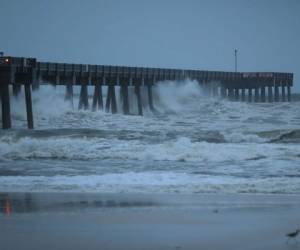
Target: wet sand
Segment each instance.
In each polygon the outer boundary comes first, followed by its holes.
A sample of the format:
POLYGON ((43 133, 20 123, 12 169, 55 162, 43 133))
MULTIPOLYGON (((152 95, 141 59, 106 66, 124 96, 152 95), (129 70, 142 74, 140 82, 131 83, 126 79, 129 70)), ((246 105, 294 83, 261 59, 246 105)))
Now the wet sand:
POLYGON ((32 193, 0 193, 0 220, 1 232, 0 237, 1 249, 116 249, 273 249, 300 249, 300 244, 292 240, 287 245, 285 234, 300 227, 300 196, 286 195, 217 195, 213 194, 181 195, 110 194, 32 193))

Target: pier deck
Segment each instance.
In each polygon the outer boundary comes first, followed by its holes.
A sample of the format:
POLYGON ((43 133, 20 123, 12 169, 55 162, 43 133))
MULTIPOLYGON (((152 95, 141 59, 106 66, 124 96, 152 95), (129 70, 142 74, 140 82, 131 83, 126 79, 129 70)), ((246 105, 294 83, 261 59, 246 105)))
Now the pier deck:
POLYGON ((31 89, 36 90, 41 84, 62 85, 66 85, 66 99, 73 101, 73 86, 77 85, 81 85, 80 98, 78 107, 86 109, 89 107, 88 98, 88 90, 87 86, 91 85, 95 87, 92 106, 93 110, 101 109, 104 107, 102 95, 102 86, 108 86, 108 92, 105 105, 106 110, 116 114, 117 111, 115 86, 120 86, 120 91, 122 99, 123 113, 129 115, 128 87, 134 87, 137 100, 137 104, 139 116, 143 114, 143 110, 141 96, 141 88, 147 88, 148 96, 148 103, 151 110, 155 110, 152 97, 152 86, 158 82, 167 81, 178 81, 186 79, 197 80, 210 95, 226 98, 233 101, 266 102, 291 101, 291 88, 293 85, 293 73, 265 72, 234 72, 191 70, 159 68, 134 67, 79 64, 56 63, 46 62, 39 62, 34 58, 27 58, 4 56, 0 58, 0 92, 2 111, 2 125, 3 129, 11 128, 9 85, 12 85, 13 95, 18 96, 22 85, 24 84, 28 125, 28 128, 33 128, 33 116, 31 94, 31 89))

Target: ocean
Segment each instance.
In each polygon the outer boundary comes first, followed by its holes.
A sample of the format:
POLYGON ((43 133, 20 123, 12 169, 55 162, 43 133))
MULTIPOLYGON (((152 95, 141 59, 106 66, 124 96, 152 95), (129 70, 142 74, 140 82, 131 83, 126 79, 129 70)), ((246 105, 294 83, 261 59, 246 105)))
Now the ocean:
MULTIPOLYGON (((64 87, 41 86, 39 90, 33 93, 33 105, 35 130, 27 130, 24 93, 17 99, 12 97, 11 105, 13 130, 0 130, 0 192, 62 192, 85 193, 158 193, 164 194, 177 193, 183 194, 216 193, 300 194, 300 101, 277 103, 252 103, 232 102, 216 97, 209 97, 197 82, 188 80, 181 82, 161 82, 153 89, 155 113, 149 111, 146 92, 142 93, 144 104, 144 116, 137 116, 136 98, 131 90, 130 97, 131 115, 123 116, 119 92, 117 88, 118 114, 111 114, 104 111, 77 110, 79 88, 75 89, 74 106, 64 100, 64 87)), ((89 91, 91 104, 93 87, 89 91)))

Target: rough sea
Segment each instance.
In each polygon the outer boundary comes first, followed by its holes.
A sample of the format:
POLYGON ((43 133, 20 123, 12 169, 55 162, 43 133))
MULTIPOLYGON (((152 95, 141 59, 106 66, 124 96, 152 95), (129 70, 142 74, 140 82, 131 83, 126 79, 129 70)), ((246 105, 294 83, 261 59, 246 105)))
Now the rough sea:
MULTIPOLYGON (((33 93, 33 105, 35 130, 27 130, 24 93, 17 99, 12 97, 11 109, 13 130, 0 130, 0 192, 62 192, 115 193, 257 193, 300 194, 300 101, 288 103, 252 103, 232 102, 215 97, 207 96, 196 81, 187 81, 180 82, 164 82, 157 84, 154 90, 154 104, 156 111, 153 115, 147 106, 146 92, 143 93, 144 105, 144 116, 137 116, 136 98, 132 91, 130 95, 131 115, 123 116, 119 92, 117 88, 118 106, 118 114, 113 115, 104 111, 77 110, 79 87, 75 89, 74 106, 64 100, 64 87, 41 86, 39 91, 33 93)), ((91 107, 93 88, 89 88, 91 107)))

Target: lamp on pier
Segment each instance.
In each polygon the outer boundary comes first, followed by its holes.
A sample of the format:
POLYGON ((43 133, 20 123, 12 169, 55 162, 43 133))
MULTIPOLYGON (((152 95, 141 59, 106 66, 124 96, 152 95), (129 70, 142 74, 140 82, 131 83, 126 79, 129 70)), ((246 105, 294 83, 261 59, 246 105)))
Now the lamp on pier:
POLYGON ((235 50, 235 72, 237 72, 237 52, 238 52, 236 48, 235 50))

